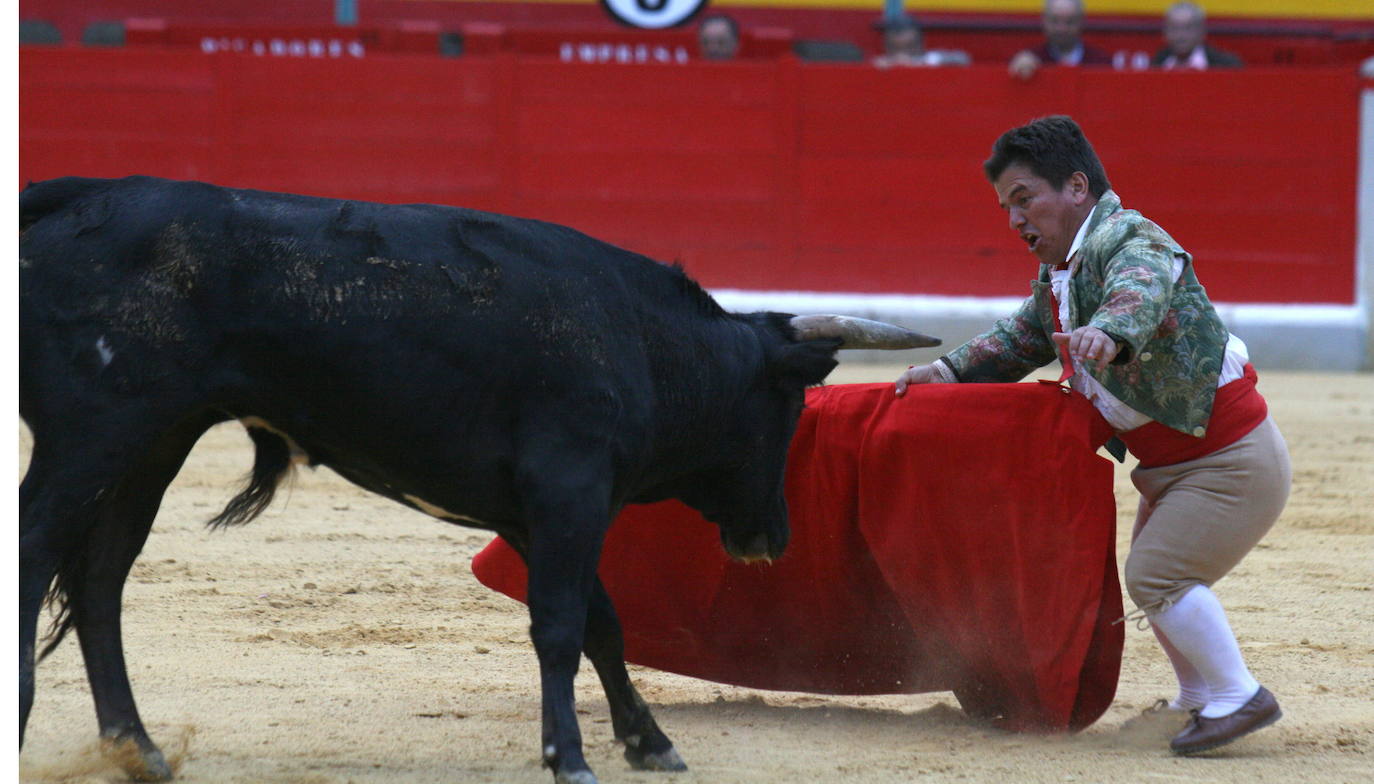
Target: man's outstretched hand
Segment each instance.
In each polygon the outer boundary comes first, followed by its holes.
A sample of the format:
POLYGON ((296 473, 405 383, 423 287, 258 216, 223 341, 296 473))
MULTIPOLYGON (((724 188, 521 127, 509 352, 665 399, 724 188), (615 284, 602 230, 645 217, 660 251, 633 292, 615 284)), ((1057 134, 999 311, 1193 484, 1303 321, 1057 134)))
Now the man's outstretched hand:
POLYGON ((1115 358, 1120 349, 1116 342, 1106 333, 1096 327, 1086 326, 1075 329, 1072 333, 1054 332, 1052 338, 1058 346, 1067 346, 1070 356, 1077 361, 1092 360, 1098 361, 1100 365, 1108 364, 1115 358))

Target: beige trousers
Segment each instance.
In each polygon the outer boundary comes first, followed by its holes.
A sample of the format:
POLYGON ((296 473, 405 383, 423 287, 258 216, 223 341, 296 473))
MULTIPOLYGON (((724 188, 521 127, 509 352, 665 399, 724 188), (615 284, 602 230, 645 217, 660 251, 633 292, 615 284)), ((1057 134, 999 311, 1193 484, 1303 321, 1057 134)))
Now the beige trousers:
POLYGON ((1167 609, 1195 584, 1212 585, 1230 571, 1267 533, 1285 506, 1291 483, 1291 466, 1287 446, 1271 417, 1238 441, 1202 458, 1172 465, 1133 470, 1130 477, 1141 496, 1124 574, 1128 593, 1140 611, 1150 616, 1167 609))

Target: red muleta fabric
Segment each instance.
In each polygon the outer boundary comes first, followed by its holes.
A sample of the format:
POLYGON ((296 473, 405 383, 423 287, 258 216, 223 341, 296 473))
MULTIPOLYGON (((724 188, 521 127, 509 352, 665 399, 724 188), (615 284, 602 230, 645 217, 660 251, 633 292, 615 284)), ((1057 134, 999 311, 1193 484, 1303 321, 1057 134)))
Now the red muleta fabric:
MULTIPOLYGON (((913 693, 952 690, 968 714, 1014 731, 1080 730, 1099 718, 1114 697, 1124 634, 1115 556, 1115 511, 1112 464, 1095 453, 1112 432, 1086 399, 1055 384, 918 385, 897 399, 890 384, 837 385, 812 389, 791 447, 786 485, 793 534, 786 554, 772 566, 734 564, 720 548, 718 529, 678 502, 629 507, 617 519, 605 542, 600 572, 624 627, 627 661, 657 669, 746 687, 834 694, 913 693)), ((524 601, 527 571, 517 554, 498 539, 476 556, 472 568, 483 584, 524 601)))

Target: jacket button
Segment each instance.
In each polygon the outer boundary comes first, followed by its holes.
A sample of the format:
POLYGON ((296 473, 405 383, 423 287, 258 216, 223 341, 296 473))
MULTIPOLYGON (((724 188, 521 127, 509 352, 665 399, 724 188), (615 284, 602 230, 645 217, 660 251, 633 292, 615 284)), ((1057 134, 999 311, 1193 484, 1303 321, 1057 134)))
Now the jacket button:
POLYGON ((1203 426, 1198 426, 1193 429, 1193 435, 1200 438, 1205 436, 1206 430, 1203 426))
POLYGON ((1152 360, 1152 353, 1148 352, 1144 352, 1140 356, 1140 360, 1143 362, 1152 360))

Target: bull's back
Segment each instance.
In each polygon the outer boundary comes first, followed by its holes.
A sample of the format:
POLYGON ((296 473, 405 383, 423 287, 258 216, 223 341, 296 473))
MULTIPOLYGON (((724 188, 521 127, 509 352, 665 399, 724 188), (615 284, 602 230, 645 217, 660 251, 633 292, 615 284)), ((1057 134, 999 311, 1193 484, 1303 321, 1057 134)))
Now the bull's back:
POLYGON ((117 180, 68 178, 35 184, 21 194, 21 313, 42 319, 36 309, 87 311, 88 317, 132 329, 131 310, 206 339, 249 330, 372 329, 425 332, 432 339, 444 328, 463 330, 471 343, 485 335, 510 347, 511 335, 525 333, 534 340, 578 337, 570 324, 588 325, 626 309, 624 272, 654 263, 561 226, 458 208, 432 205, 389 205, 225 188, 199 183, 136 177, 117 180))
MULTIPOLYGON (((21 194, 21 324, 28 357, 81 355, 101 385, 115 377, 124 390, 147 388, 175 375, 192 380, 205 396, 233 413, 341 422, 362 412, 393 425, 386 439, 418 438, 437 421, 471 430, 511 420, 517 400, 529 400, 555 367, 561 384, 594 387, 643 375, 623 370, 643 352, 629 316, 649 288, 672 300, 677 290, 667 281, 645 286, 640 278, 665 274, 659 265, 561 226, 435 205, 387 205, 224 188, 207 184, 136 177, 119 180, 65 179, 36 184, 21 194)), ((66 373, 32 366, 20 375, 39 385, 66 373)))
POLYGON ((66 266, 85 258, 123 262, 115 272, 144 275, 168 264, 175 252, 195 252, 217 268, 237 274, 302 272, 281 262, 309 262, 312 273, 347 277, 350 264, 367 263, 406 268, 419 276, 463 266, 499 265, 517 281, 541 275, 604 273, 614 269, 643 264, 649 260, 558 225, 456 207, 422 204, 392 205, 221 187, 203 183, 136 176, 117 180, 69 177, 29 185, 20 195, 21 246, 30 260, 66 256, 66 266))

